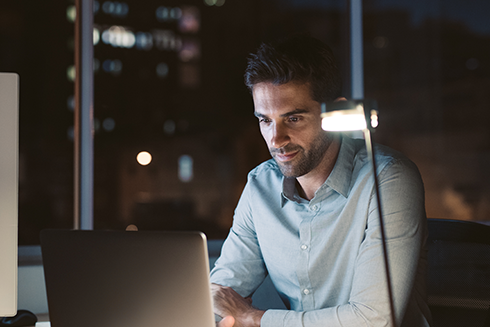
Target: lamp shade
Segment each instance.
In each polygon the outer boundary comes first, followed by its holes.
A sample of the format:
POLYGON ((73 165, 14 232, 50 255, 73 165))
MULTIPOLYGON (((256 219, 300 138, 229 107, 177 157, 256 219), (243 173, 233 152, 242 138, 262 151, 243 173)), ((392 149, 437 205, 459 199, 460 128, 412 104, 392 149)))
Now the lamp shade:
POLYGON ((328 104, 322 102, 322 129, 329 131, 349 131, 364 130, 367 128, 371 129, 377 127, 377 117, 376 102, 367 100, 352 100, 348 101, 339 101, 328 104))

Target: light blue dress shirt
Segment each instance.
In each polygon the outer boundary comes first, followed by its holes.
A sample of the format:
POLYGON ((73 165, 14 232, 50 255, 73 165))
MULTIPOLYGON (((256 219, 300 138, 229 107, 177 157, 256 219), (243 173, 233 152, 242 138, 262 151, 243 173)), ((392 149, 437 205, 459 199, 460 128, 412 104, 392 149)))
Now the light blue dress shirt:
MULTIPOLYGON (((284 178, 274 160, 264 162, 249 173, 248 180, 236 209, 232 227, 222 249, 222 253, 211 273, 211 282, 231 287, 244 297, 252 295, 268 273, 288 310, 268 310, 261 319, 261 327, 372 326, 390 326, 390 316, 376 198, 372 172, 363 141, 343 136, 337 161, 332 172, 310 202, 298 196, 294 178, 284 178)), ((394 297, 395 312, 398 326, 405 327, 429 326, 430 312, 426 304, 425 283, 426 256, 425 243, 427 234, 423 184, 417 167, 402 155, 386 147, 376 145, 376 159, 394 297)))

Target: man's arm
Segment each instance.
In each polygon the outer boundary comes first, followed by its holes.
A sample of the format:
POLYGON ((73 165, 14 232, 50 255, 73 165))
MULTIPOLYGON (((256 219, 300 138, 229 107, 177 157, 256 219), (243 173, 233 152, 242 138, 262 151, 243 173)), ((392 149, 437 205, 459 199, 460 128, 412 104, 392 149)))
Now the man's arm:
POLYGON ((237 326, 239 325, 235 326, 235 320, 233 316, 225 316, 217 325, 217 327, 239 327, 237 326))
POLYGON ((254 178, 253 171, 249 173, 247 185, 246 184, 235 210, 232 227, 223 245, 221 253, 212 270, 210 275, 211 283, 232 287, 235 291, 243 297, 249 297, 260 285, 267 275, 267 270, 262 255, 255 228, 253 216, 254 205, 252 199, 253 188, 251 180, 254 178))
POLYGON ((232 316, 235 320, 234 325, 236 327, 242 326, 253 327, 259 327, 261 319, 265 311, 262 311, 252 307, 250 298, 244 298, 237 293, 232 288, 214 284, 212 284, 211 287, 213 298, 215 313, 222 317, 232 316))
POLYGON ((218 327, 227 327, 229 322, 228 317, 234 317, 234 327, 245 326, 253 322, 260 326, 260 317, 264 314, 251 306, 251 295, 262 282, 267 274, 256 235, 252 217, 252 207, 250 199, 250 185, 247 183, 237 206, 232 227, 228 236, 223 245, 220 257, 211 272, 212 291, 215 313, 223 318, 218 327))

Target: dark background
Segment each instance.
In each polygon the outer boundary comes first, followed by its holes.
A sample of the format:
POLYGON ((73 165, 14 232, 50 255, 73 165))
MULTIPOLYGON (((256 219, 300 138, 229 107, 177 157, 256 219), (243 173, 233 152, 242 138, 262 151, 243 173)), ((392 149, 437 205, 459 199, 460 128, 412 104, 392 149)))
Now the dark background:
MULTIPOLYGON (((231 223, 234 209, 246 180, 246 173, 269 156, 253 115, 253 102, 242 81, 247 58, 261 43, 295 32, 307 32, 329 44, 340 62, 345 81, 344 95, 349 97, 348 62, 348 19, 346 1, 256 0, 252 1, 212 0, 200 1, 128 0, 124 1, 95 1, 94 22, 100 40, 94 45, 95 189, 94 225, 96 229, 123 229, 131 223, 142 229, 201 229, 211 238, 225 238, 231 223), (116 33, 111 43, 104 43, 103 32, 124 30, 138 40, 132 47, 122 47, 116 33), (183 154, 192 157, 192 180, 179 179, 179 159, 183 154), (140 166, 134 158, 142 150, 151 152, 154 160, 147 166, 140 166), (194 30, 182 28, 184 13, 193 13, 199 23, 194 30), (151 38, 152 44, 140 42, 151 38)), ((489 184, 490 138, 488 125, 490 96, 490 30, 483 13, 490 12, 489 4, 483 1, 398 1, 364 1, 364 72, 366 97, 378 99, 380 109, 380 126, 373 139, 405 153, 419 165, 426 187, 427 212, 430 217, 485 221, 489 219, 489 184)), ((20 127, 19 244, 38 244, 38 230, 49 227, 70 228, 73 224, 73 60, 73 1, 0 0, 0 71, 19 73, 21 82, 20 127)))

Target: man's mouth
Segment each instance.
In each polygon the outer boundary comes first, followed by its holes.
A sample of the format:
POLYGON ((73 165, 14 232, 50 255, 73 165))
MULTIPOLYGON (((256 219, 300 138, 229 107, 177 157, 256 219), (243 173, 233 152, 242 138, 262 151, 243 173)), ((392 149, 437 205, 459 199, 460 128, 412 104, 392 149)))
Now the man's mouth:
POLYGON ((297 155, 298 151, 294 151, 296 152, 285 153, 285 154, 280 153, 276 153, 275 156, 275 158, 279 161, 283 162, 287 162, 287 161, 291 160, 297 155))

